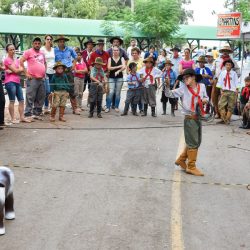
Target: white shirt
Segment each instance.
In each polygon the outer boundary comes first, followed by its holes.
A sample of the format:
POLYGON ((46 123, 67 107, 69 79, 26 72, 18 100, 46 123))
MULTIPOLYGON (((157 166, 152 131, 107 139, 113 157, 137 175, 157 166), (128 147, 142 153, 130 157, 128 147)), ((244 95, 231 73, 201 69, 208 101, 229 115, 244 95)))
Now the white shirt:
POLYGON ((132 55, 131 51, 132 49, 137 47, 136 45, 135 47, 129 46, 127 49, 127 54, 129 58, 129 60, 132 60, 132 55))
POLYGON ((220 75, 218 80, 217 85, 216 87, 221 89, 224 90, 229 90, 235 92, 236 92, 236 89, 240 88, 240 85, 238 77, 236 72, 232 70, 230 72, 230 87, 232 88, 229 88, 229 85, 227 81, 226 86, 225 85, 226 78, 227 72, 226 70, 223 70, 220 75))
POLYGON ((172 57, 171 60, 171 62, 175 65, 172 67, 174 71, 175 71, 178 76, 179 74, 179 66, 180 62, 182 59, 183 58, 179 56, 176 58, 172 57))
POLYGON ((54 48, 50 48, 52 49, 49 51, 43 46, 40 50, 45 54, 45 59, 47 66, 47 68, 46 73, 49 74, 54 74, 54 72, 53 68, 55 64, 55 57, 54 48))
MULTIPOLYGON (((168 88, 166 88, 165 93, 166 96, 172 98, 182 97, 182 113, 185 115, 191 115, 195 113, 195 110, 194 113, 191 109, 192 101, 192 93, 191 93, 186 85, 187 84, 182 84, 181 87, 173 90, 171 90, 168 88)), ((200 83, 199 82, 200 88, 200 90, 199 95, 201 99, 207 99, 208 101, 208 97, 206 92, 206 88, 204 84, 200 83)), ((194 102, 194 103, 195 108, 198 102, 198 97, 195 97, 194 102)), ((194 89, 194 92, 197 93, 197 89, 194 89)))
MULTIPOLYGON (((154 85, 155 81, 155 78, 161 78, 163 73, 162 71, 155 67, 153 67, 153 68, 150 75, 152 75, 154 80, 153 83, 154 85)), ((145 66, 140 70, 137 72, 144 77, 148 74, 146 72, 146 68, 145 66)), ((149 85, 152 84, 150 80, 150 77, 147 77, 144 83, 144 86, 147 88, 149 88, 149 85)))

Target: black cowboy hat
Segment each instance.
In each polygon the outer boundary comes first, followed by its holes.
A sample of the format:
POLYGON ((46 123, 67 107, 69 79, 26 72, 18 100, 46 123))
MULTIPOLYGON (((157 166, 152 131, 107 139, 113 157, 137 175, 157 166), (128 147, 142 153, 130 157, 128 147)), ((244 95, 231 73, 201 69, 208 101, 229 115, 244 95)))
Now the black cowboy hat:
POLYGON ((224 67, 226 63, 231 63, 233 69, 235 66, 234 62, 230 59, 227 59, 229 60, 225 60, 223 63, 223 65, 224 67))
POLYGON ((176 51, 180 52, 182 50, 178 47, 176 46, 173 48, 169 50, 172 51, 176 51))
POLYGON ((92 39, 88 39, 85 43, 84 41, 84 46, 87 47, 87 44, 92 43, 94 47, 96 44, 92 39))
POLYGON ((96 44, 98 45, 99 44, 105 44, 105 41, 102 39, 98 39, 96 44))
POLYGON ((119 40, 120 41, 120 45, 124 44, 123 43, 123 40, 119 37, 112 37, 110 40, 110 42, 112 45, 114 40, 119 40))
POLYGON ((195 70, 191 69, 188 69, 184 70, 183 74, 182 74, 178 76, 177 80, 182 81, 183 81, 183 77, 187 75, 194 76, 196 76, 196 81, 199 82, 200 82, 203 78, 201 74, 196 74, 195 70))

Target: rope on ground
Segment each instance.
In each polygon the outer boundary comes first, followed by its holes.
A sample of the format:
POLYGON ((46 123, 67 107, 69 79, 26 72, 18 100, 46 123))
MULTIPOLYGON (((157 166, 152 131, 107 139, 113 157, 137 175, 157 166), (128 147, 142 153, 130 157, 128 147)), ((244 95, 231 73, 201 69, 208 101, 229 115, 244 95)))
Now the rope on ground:
POLYGON ((82 171, 62 169, 44 168, 36 166, 37 167, 23 166, 17 164, 13 164, 9 163, 9 164, 4 165, 11 168, 29 169, 33 170, 37 170, 51 172, 56 172, 69 173, 80 174, 97 176, 101 176, 114 177, 121 178, 142 180, 157 181, 161 181, 162 183, 171 182, 179 182, 185 184, 206 185, 212 186, 233 187, 244 187, 250 190, 250 184, 238 183, 232 183, 212 182, 201 182, 195 181, 183 180, 177 181, 172 179, 160 178, 144 176, 135 176, 129 175, 113 174, 94 172, 82 171))

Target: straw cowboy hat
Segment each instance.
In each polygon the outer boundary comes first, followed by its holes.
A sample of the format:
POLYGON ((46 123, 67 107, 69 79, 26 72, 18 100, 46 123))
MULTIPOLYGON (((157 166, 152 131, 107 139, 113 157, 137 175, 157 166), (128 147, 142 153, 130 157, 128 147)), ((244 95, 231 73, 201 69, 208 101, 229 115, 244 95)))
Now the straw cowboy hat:
POLYGON ((105 63, 104 63, 102 58, 100 57, 98 57, 94 60, 96 61, 92 64, 95 65, 93 64, 105 65, 105 63))
POLYGON ((179 75, 177 79, 180 81, 183 81, 183 77, 187 75, 194 76, 196 77, 196 82, 200 82, 203 78, 201 74, 196 74, 195 70, 194 70, 190 68, 185 70, 184 70, 183 74, 179 75))
POLYGON ((149 57, 145 59, 144 58, 143 63, 152 62, 150 63, 154 64, 154 59, 151 57, 149 57))
POLYGON ((64 40, 66 42, 70 40, 70 39, 64 36, 65 35, 60 35, 61 36, 58 36, 56 40, 53 41, 55 42, 59 42, 57 41, 64 40))
POLYGON ((207 52, 205 56, 206 57, 213 57, 213 53, 211 52, 207 52))
POLYGON ((84 41, 84 45, 86 48, 88 44, 92 43, 94 47, 96 44, 92 39, 88 39, 85 43, 84 41))
POLYGON ((119 40, 120 41, 120 45, 124 44, 123 43, 123 40, 119 37, 112 37, 110 40, 111 45, 112 44, 114 40, 119 40))
POLYGON ((174 66, 174 64, 170 61, 172 60, 166 60, 165 65, 169 65, 174 66))
POLYGON ((222 53, 226 52, 230 54, 231 53, 233 53, 233 51, 229 45, 225 45, 222 49, 219 50, 220 53, 222 53))
POLYGON ((197 61, 199 63, 207 63, 205 56, 200 56, 197 61))
POLYGON ((224 67, 226 63, 231 63, 233 69, 235 66, 234 62, 230 59, 227 59, 229 60, 225 60, 223 63, 223 65, 224 67))
POLYGON ((67 68, 66 65, 65 66, 62 62, 58 61, 58 63, 57 61, 53 68, 54 71, 57 67, 61 66, 64 67, 65 70, 67 68))

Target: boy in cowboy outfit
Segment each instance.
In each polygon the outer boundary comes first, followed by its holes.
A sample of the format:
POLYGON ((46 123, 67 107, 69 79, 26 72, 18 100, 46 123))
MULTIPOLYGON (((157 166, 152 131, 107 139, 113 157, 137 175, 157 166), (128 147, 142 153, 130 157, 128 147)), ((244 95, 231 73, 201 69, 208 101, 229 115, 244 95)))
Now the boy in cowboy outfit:
POLYGON ((66 74, 65 71, 66 67, 67 66, 60 62, 57 62, 53 68, 55 70, 55 74, 53 75, 51 80, 52 104, 51 115, 50 120, 51 122, 55 122, 55 117, 58 106, 59 108, 59 121, 67 122, 66 121, 64 117, 65 108, 67 100, 69 96, 70 87, 71 87, 66 74))
POLYGON ((200 117, 202 115, 204 115, 203 104, 207 103, 208 99, 206 91, 205 85, 201 83, 197 84, 202 80, 202 76, 200 74, 196 74, 193 69, 186 69, 177 79, 185 83, 181 85, 178 89, 171 90, 168 83, 165 93, 167 97, 172 98, 182 97, 183 109, 182 111, 185 116, 184 123, 184 131, 186 147, 182 153, 178 158, 175 163, 183 169, 188 173, 197 176, 203 176, 204 174, 196 167, 196 163, 198 152, 198 148, 200 147, 202 135, 201 136, 202 127, 200 117))
MULTIPOLYGON (((211 80, 213 79, 213 74, 211 70, 207 67, 205 65, 207 62, 205 56, 200 56, 197 61, 197 62, 199 66, 195 70, 196 74, 201 74, 203 78, 201 82, 205 84, 206 88, 206 91, 210 102, 212 90, 211 80)), ((206 107, 206 111, 208 114, 210 108, 209 103, 206 107)))
POLYGON ((127 94, 125 104, 124 110, 121 116, 125 116, 128 114, 129 106, 131 103, 132 111, 132 112, 134 116, 138 116, 137 112, 136 111, 137 105, 139 102, 141 98, 141 89, 138 88, 142 88, 141 84, 140 77, 139 73, 135 72, 137 71, 137 64, 133 62, 131 63, 130 63, 128 67, 129 67, 130 73, 127 78, 128 86, 127 94))
POLYGON ((169 101, 171 105, 171 115, 174 116, 175 116, 174 112, 177 100, 172 98, 169 98, 165 96, 166 83, 170 85, 170 87, 171 91, 174 87, 177 77, 176 72, 171 67, 175 65, 169 60, 166 60, 164 70, 163 68, 162 83, 162 95, 161 99, 163 110, 163 111, 162 115, 166 115, 167 102, 169 101))
MULTIPOLYGON (((144 87, 142 95, 142 102, 144 105, 144 112, 141 116, 147 116, 147 114, 148 104, 151 108, 151 111, 152 117, 156 117, 156 88, 157 90, 156 78, 162 77, 162 71, 155 67, 154 66, 154 60, 152 57, 148 57, 143 61, 145 65, 138 73, 143 76, 142 82, 144 87)), ((158 83, 160 81, 158 78, 158 83)))
POLYGON ((222 121, 219 123, 222 123, 229 124, 233 111, 236 100, 238 94, 239 84, 239 80, 237 74, 233 69, 234 65, 233 61, 230 59, 223 62, 223 66, 226 69, 222 71, 219 77, 216 87, 220 89, 220 93, 221 95, 219 102, 219 110, 221 117, 222 121))
POLYGON ((102 118, 101 112, 102 110, 102 102, 104 90, 107 85, 105 83, 105 74, 103 68, 102 68, 105 64, 102 59, 103 58, 97 57, 95 60, 91 69, 90 76, 91 82, 89 91, 89 95, 88 99, 90 104, 89 118, 92 118, 94 111, 96 105, 97 107, 97 116, 98 118, 102 118))

